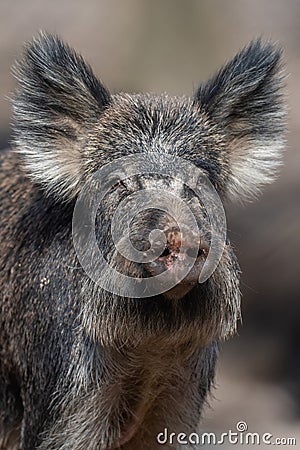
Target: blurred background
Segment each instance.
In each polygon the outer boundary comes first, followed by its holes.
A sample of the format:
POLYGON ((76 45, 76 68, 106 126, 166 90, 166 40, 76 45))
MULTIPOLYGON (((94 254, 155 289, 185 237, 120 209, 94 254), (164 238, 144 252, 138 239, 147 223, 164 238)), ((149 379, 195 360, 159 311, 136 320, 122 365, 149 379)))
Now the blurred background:
POLYGON ((239 335, 224 345, 218 368, 217 388, 206 412, 202 429, 223 432, 235 428, 237 421, 246 420, 250 431, 268 432, 277 437, 297 437, 300 449, 300 296, 299 292, 300 242, 299 236, 300 220, 300 153, 298 147, 300 127, 300 95, 299 86, 300 64, 300 0, 85 0, 22 0, 0 0, 0 149, 8 145, 10 133, 11 107, 8 98, 14 88, 15 82, 10 71, 14 60, 20 55, 23 41, 28 40, 41 29, 60 34, 68 43, 82 53, 112 92, 125 91, 134 92, 145 91, 192 95, 197 86, 251 39, 260 36, 279 42, 283 49, 288 74, 289 130, 285 164, 278 181, 267 189, 258 201, 242 206, 231 206, 227 208, 230 235, 236 249, 242 269, 243 323, 239 329, 239 335))

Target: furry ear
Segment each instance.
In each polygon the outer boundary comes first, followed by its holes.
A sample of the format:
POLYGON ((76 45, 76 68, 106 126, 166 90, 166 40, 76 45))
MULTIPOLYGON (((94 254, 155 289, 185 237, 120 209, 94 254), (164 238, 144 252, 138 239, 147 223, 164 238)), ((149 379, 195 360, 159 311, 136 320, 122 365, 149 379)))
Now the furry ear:
POLYGON ((216 124, 223 134, 227 143, 227 152, 224 156, 228 169, 227 180, 228 178, 227 191, 229 196, 242 199, 254 197, 260 190, 261 186, 272 181, 280 164, 281 154, 284 144, 285 120, 285 111, 282 93, 283 81, 281 66, 281 51, 270 43, 263 44, 260 39, 253 42, 239 53, 212 78, 197 90, 195 97, 195 102, 207 115, 213 124, 216 124))
POLYGON ((83 169, 86 133, 94 127, 103 111, 110 104, 110 94, 94 75, 89 65, 85 63, 82 57, 64 43, 56 36, 42 34, 25 47, 24 57, 16 66, 15 73, 19 83, 13 103, 14 109, 14 139, 17 150, 23 158, 25 167, 31 175, 34 180, 43 185, 46 191, 59 197, 72 198, 78 193, 83 169))

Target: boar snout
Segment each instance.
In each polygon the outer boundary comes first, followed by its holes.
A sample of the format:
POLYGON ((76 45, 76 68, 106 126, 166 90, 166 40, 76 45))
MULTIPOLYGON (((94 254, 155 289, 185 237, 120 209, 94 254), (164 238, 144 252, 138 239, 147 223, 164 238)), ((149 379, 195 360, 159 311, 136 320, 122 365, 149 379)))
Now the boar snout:
POLYGON ((199 237, 199 235, 188 230, 183 231, 177 226, 173 226, 164 230, 164 234, 166 238, 164 250, 156 260, 151 262, 146 265, 146 270, 153 276, 160 274, 167 270, 171 274, 174 279, 174 288, 165 292, 165 297, 172 299, 179 299, 183 297, 198 284, 200 273, 209 251, 209 244, 204 238, 199 237), (186 276, 182 279, 181 275, 182 271, 187 269, 188 267, 189 271, 186 276))

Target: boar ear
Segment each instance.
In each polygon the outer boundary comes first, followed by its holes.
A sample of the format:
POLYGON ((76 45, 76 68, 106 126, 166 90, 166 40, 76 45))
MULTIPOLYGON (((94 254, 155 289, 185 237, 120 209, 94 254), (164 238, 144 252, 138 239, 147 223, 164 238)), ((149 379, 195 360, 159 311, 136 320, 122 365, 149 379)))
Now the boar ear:
POLYGON ((15 73, 19 83, 13 103, 14 109, 14 139, 17 150, 22 156, 25 167, 34 180, 43 185, 46 191, 59 197, 72 198, 78 193, 87 160, 86 150, 87 142, 87 135, 97 122, 103 111, 110 102, 110 94, 94 75, 89 65, 86 64, 82 57, 56 37, 51 35, 40 34, 38 38, 34 40, 25 48, 24 57, 16 66, 15 73))
POLYGON ((224 157, 227 182, 227 191, 229 196, 242 199, 251 198, 259 192, 262 185, 272 181, 280 164, 281 153, 284 145, 285 117, 285 110, 282 94, 283 80, 281 64, 281 51, 269 43, 263 44, 261 40, 257 40, 241 51, 211 79, 196 91, 195 102, 224 135, 226 146, 224 157))

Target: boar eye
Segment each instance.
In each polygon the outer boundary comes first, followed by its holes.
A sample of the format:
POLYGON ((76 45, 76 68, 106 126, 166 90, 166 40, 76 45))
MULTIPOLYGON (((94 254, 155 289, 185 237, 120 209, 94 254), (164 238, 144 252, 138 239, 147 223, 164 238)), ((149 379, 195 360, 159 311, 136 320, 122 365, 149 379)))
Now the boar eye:
POLYGON ((168 247, 166 246, 162 253, 161 253, 160 257, 165 257, 169 255, 170 253, 170 251, 168 247))
POLYGON ((111 190, 115 190, 117 188, 122 186, 122 187, 126 188, 126 187, 123 181, 121 180, 118 181, 114 184, 112 185, 111 190))

